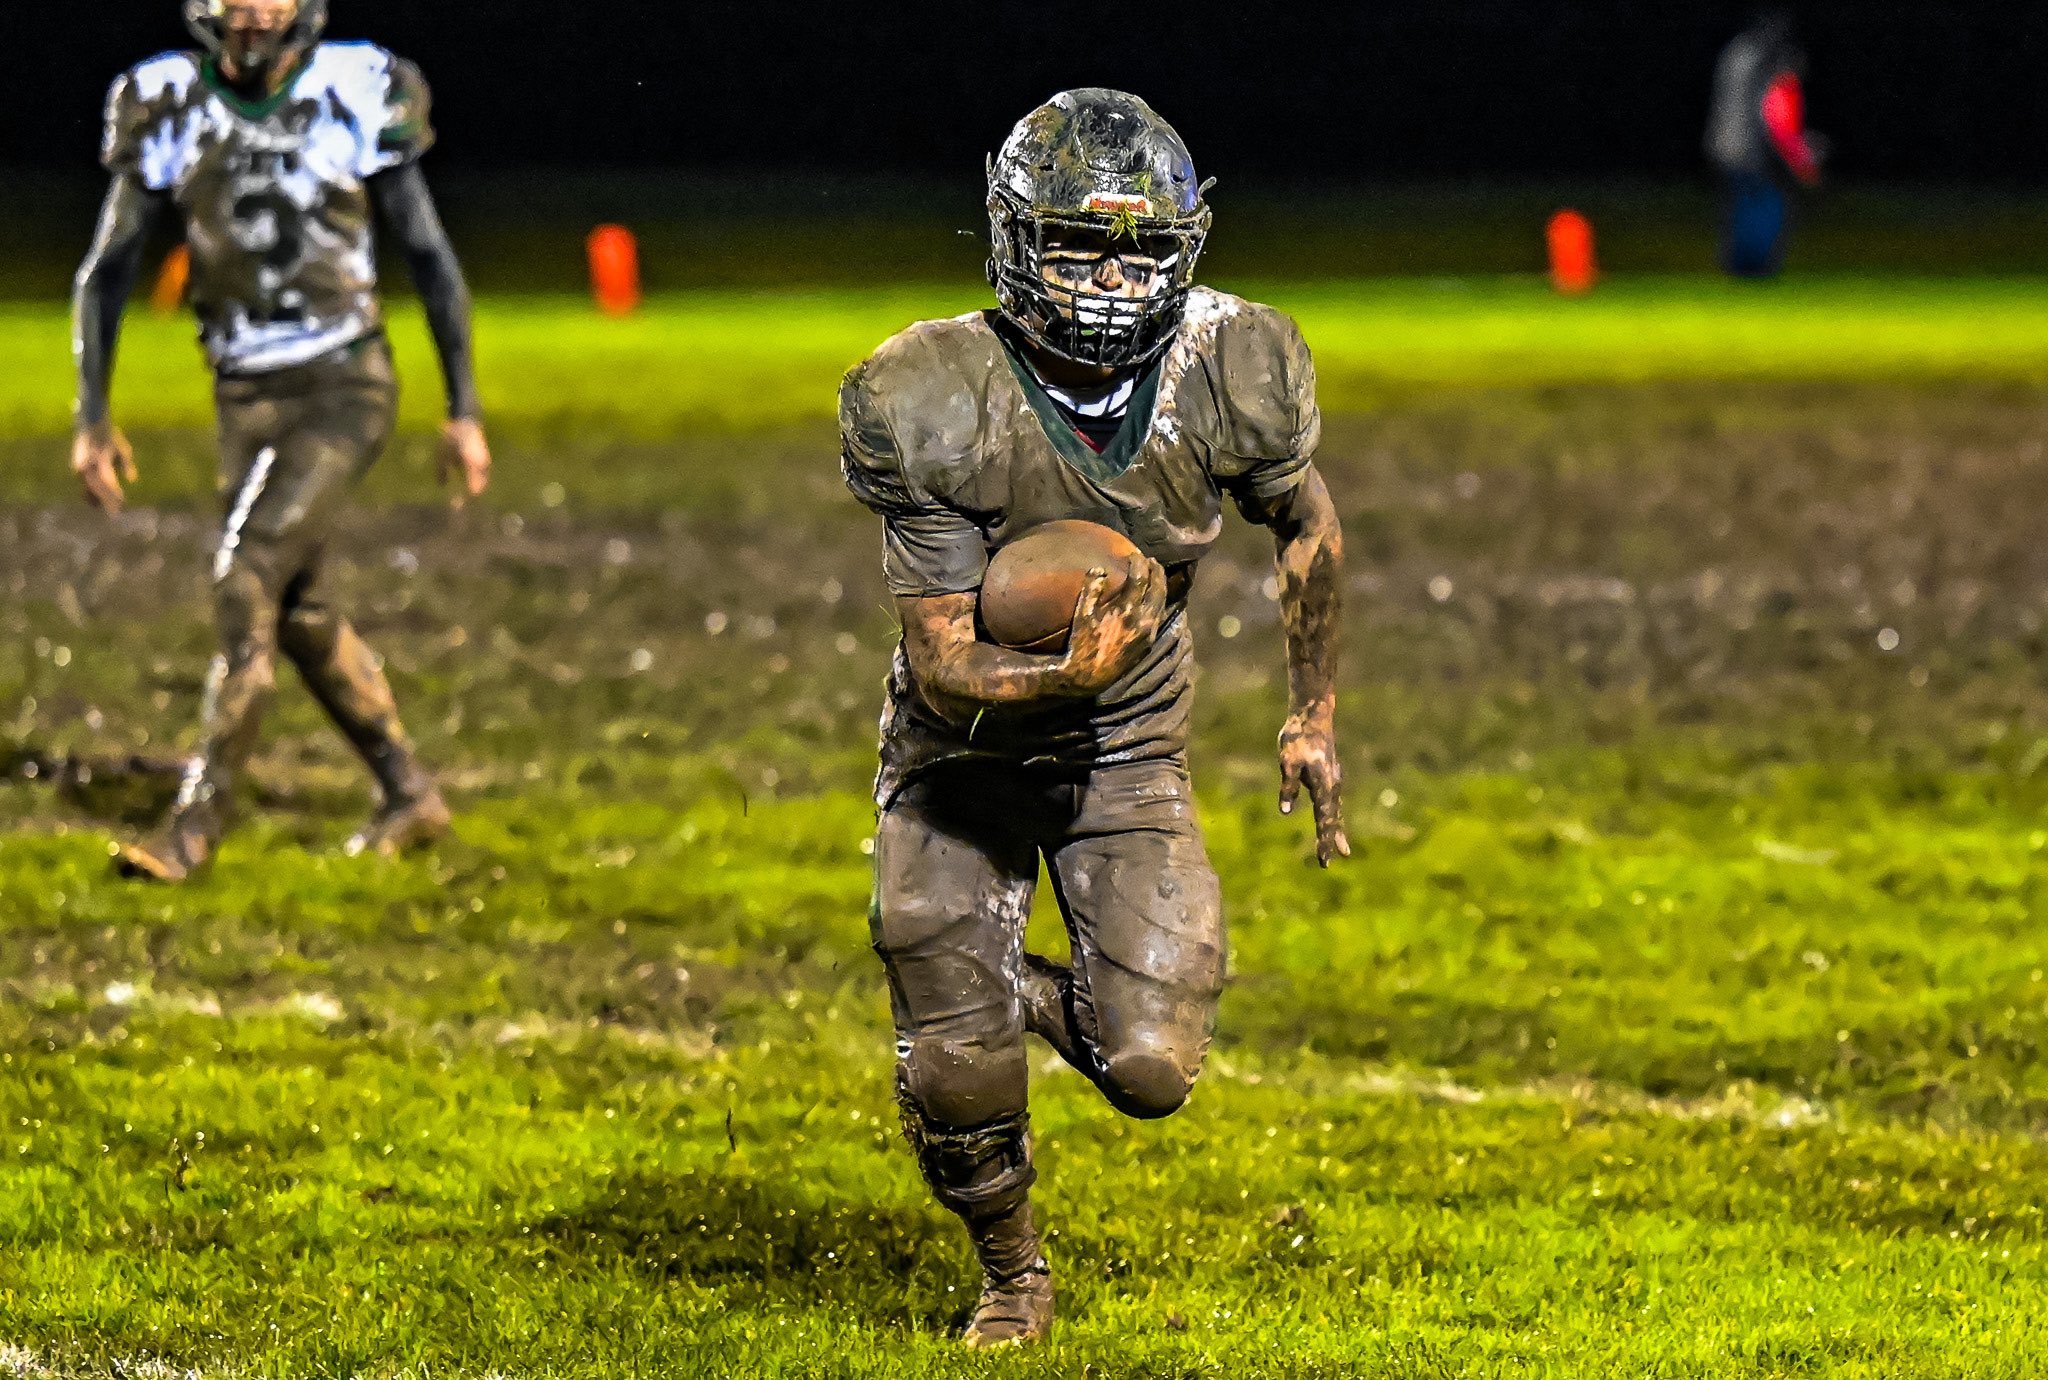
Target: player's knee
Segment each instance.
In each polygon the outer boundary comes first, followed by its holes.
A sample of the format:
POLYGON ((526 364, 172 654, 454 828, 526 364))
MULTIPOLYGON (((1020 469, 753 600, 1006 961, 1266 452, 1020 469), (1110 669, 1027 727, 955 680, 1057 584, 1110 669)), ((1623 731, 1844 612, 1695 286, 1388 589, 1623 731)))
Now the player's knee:
POLYGON ((1112 1105, 1125 1114, 1140 1119, 1158 1119, 1172 1115, 1188 1101, 1200 1069, 1200 1052, 1181 1049, 1174 1041, 1156 1034, 1141 1033, 1101 1053, 1102 1090, 1112 1105))
POLYGON ((1027 1100, 1028 1066, 1020 1029, 1011 1040, 994 1031, 995 1039, 958 1040, 911 1037, 901 1045, 900 1079, 903 1092, 932 1124, 945 1127, 976 1127, 1024 1112, 1027 1100))
POLYGON ((214 585, 214 603, 218 629, 231 661, 245 661, 260 653, 268 653, 277 640, 278 606, 276 595, 256 570, 234 565, 214 585))
POLYGON ((323 605, 303 603, 288 595, 279 615, 278 634, 282 650, 295 661, 323 660, 336 643, 337 621, 323 605))

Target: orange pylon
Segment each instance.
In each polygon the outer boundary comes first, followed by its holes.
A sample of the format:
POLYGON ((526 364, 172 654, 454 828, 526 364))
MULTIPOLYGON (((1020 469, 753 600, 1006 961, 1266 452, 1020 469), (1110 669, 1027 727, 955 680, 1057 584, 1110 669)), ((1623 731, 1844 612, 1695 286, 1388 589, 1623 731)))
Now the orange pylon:
POLYGON ((181 244, 170 251, 164 261, 151 295, 152 308, 158 316, 174 314, 184 302, 190 278, 190 254, 187 245, 181 244))
POLYGON ((637 240, 631 231, 621 225, 598 226, 589 236, 587 246, 593 295, 598 307, 608 315, 620 317, 632 314, 641 303, 642 295, 637 240))
POLYGON ((1592 290, 1599 277, 1593 226, 1585 216, 1575 210, 1565 209, 1555 214, 1548 223, 1546 235, 1552 281, 1558 292, 1570 295, 1582 295, 1592 290))

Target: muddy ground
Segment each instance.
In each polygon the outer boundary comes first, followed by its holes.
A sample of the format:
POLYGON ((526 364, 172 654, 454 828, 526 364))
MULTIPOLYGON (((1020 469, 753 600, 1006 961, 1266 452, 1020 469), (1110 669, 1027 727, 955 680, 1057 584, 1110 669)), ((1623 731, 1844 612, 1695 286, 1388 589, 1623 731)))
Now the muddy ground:
MULTIPOLYGON (((2048 394, 2017 385, 1884 388, 1814 385, 1548 389, 1419 396, 1368 417, 1333 418, 1321 460, 1345 517, 1351 555, 1347 741, 1355 775, 1406 761, 1451 768, 1659 723, 1736 731, 1792 754, 1927 743, 1946 754, 2028 750, 2048 714, 2037 671, 2048 613, 2048 560, 2038 515, 2048 511, 2048 394)), ((862 772, 892 627, 877 574, 875 525, 839 488, 829 432, 809 430, 750 439, 616 447, 530 442, 506 445, 500 501, 459 515, 421 504, 422 444, 400 446, 331 543, 329 590, 391 661, 418 735, 469 790, 515 784, 533 763, 578 758, 596 772, 623 746, 709 751, 752 784, 779 791, 862 772), (627 494, 674 493, 675 505, 568 502, 550 475, 575 470, 586 493, 594 467, 627 494)), ((215 521, 201 502, 107 519, 67 503, 0 510, 0 730, 16 752, 164 753, 187 738, 209 644, 203 578, 215 521)), ((1236 524, 1198 582, 1204 752, 1230 760, 1258 757, 1280 694, 1278 630, 1262 535, 1236 524)), ((290 687, 259 776, 273 797, 300 793, 346 764, 290 687)), ((10 464, 49 463, 48 446, 11 444, 10 464)), ((157 446, 197 455, 204 438, 168 437, 157 446)))

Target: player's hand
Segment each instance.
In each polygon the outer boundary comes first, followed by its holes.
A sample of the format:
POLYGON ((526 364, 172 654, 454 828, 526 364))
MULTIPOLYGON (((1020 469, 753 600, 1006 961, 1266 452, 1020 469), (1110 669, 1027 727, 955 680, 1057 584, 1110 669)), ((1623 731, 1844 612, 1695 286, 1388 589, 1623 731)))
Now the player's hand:
POLYGON ((1097 695, 1135 668, 1151 646, 1164 619, 1167 581, 1162 566, 1140 553, 1130 565, 1124 588, 1111 595, 1109 570, 1093 569, 1077 603, 1068 646, 1061 663, 1062 682, 1074 695, 1097 695))
POLYGON ((445 423, 442 430, 438 461, 438 476, 440 484, 453 486, 451 505, 460 509, 469 498, 479 497, 488 489, 492 466, 492 456, 482 423, 474 418, 459 418, 445 423))
POLYGON ((79 428, 75 433, 71 451, 71 466, 83 485, 87 499, 94 506, 110 513, 120 512, 125 504, 124 483, 133 484, 138 478, 130 444, 125 436, 108 421, 79 428))
POLYGON ((1342 774, 1337 751, 1334 724, 1334 706, 1325 704, 1291 714, 1278 737, 1281 780, 1279 807, 1283 815, 1292 814, 1305 785, 1314 811, 1319 865, 1327 868, 1335 858, 1352 855, 1342 816, 1341 790, 1342 774))

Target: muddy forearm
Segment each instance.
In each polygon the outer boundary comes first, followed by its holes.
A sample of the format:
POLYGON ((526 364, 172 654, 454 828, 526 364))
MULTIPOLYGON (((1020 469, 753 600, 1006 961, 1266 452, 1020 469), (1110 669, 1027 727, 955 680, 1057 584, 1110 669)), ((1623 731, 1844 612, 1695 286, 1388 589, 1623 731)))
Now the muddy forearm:
POLYGON ((976 594, 966 593, 925 598, 898 599, 910 668, 926 698, 939 708, 975 708, 1011 704, 1075 693, 1061 656, 1026 653, 980 641, 975 636, 976 594))
POLYGON ((73 302, 73 350, 77 373, 76 422, 81 428, 104 426, 110 418, 111 380, 125 306, 140 274, 147 241, 163 213, 164 200, 128 176, 112 181, 102 207, 94 241, 75 278, 73 302))
POLYGON ((1286 637, 1291 711, 1296 714, 1331 711, 1334 707, 1341 628, 1343 540, 1339 521, 1323 479, 1312 470, 1306 481, 1285 498, 1270 516, 1267 524, 1275 534, 1277 571, 1281 592, 1281 608, 1286 637))
POLYGON ((472 299, 462 270, 421 170, 414 163, 377 176, 371 185, 384 222, 400 246, 422 302, 442 366, 450 417, 457 420, 478 418, 482 413, 475 380, 472 335, 472 299))

